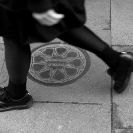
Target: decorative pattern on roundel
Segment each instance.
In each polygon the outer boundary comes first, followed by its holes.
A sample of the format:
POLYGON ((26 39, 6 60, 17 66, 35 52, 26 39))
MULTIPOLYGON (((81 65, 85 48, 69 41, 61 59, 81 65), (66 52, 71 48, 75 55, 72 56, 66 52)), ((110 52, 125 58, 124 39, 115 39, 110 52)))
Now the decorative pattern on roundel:
POLYGON ((41 84, 51 86, 59 86, 69 84, 74 82, 78 79, 82 77, 88 71, 90 67, 90 58, 88 54, 85 50, 77 48, 68 44, 64 43, 56 42, 58 43, 50 43, 46 45, 41 46, 32 50, 32 54, 31 65, 29 71, 28 77, 34 81, 41 84))

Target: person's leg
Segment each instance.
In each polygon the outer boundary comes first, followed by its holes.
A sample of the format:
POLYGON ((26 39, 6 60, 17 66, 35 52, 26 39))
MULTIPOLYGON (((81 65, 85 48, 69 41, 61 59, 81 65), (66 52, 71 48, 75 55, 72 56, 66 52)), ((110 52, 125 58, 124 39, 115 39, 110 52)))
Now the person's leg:
POLYGON ((120 53, 116 51, 111 48, 103 41, 90 30, 87 27, 83 26, 72 30, 71 30, 67 32, 66 32, 60 36, 58 37, 62 40, 66 42, 76 46, 87 50, 94 53, 95 54, 99 57, 110 67, 112 67, 112 68, 117 66, 118 64, 119 57, 120 53))
POLYGON ((106 43, 99 38, 85 26, 83 26, 66 32, 59 36, 60 39, 75 46, 86 49, 87 50, 92 52, 102 59, 102 60, 111 68, 107 71, 109 75, 111 75, 114 80, 115 80, 114 89, 117 93, 122 93, 125 89, 130 81, 133 64, 133 56, 129 54, 125 53, 118 52, 109 47, 106 43))
POLYGON ((5 46, 5 56, 6 66, 8 71, 9 77, 9 83, 7 88, 7 92, 9 93, 12 98, 17 99, 21 98, 25 95, 26 91, 26 86, 28 71, 30 66, 31 56, 30 45, 28 45, 22 46, 18 37, 16 36, 12 36, 14 37, 3 37, 5 46))

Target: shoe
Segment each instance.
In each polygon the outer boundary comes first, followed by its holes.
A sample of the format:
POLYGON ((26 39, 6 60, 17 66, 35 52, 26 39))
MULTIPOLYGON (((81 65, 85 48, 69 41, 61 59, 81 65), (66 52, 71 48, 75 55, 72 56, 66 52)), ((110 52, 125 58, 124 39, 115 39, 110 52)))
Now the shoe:
POLYGON ((120 59, 120 63, 119 67, 118 67, 114 69, 111 68, 107 70, 107 73, 111 76, 114 81, 114 85, 113 90, 114 88, 115 92, 119 94, 123 92, 126 88, 129 82, 131 77, 131 73, 133 68, 133 56, 130 54, 123 52, 122 54, 121 52, 120 59))
POLYGON ((22 98, 18 100, 15 100, 13 99, 7 94, 6 87, 4 88, 0 88, 0 112, 8 111, 13 110, 19 110, 26 109, 30 108, 33 104, 33 99, 31 95, 27 92, 25 96, 22 98))

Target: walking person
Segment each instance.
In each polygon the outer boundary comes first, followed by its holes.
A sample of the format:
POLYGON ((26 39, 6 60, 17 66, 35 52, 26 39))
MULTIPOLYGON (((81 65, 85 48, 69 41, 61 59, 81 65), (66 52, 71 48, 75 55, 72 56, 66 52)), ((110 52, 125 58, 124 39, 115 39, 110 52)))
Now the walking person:
POLYGON ((31 57, 30 44, 37 42, 48 42, 56 38, 58 38, 70 44, 87 50, 95 54, 109 66, 108 73, 114 80, 114 89, 116 93, 122 93, 126 88, 130 80, 133 64, 133 58, 130 54, 117 52, 111 48, 88 28, 84 25, 86 21, 86 15, 84 6, 85 2, 84 0, 26 0, 28 1, 20 0, 21 1, 13 0, 0 0, 0 13, 1 17, 0 26, 0 34, 3 38, 5 47, 5 56, 6 64, 9 76, 9 81, 8 86, 0 89, 0 112, 3 111, 18 109, 26 109, 31 107, 33 103, 32 97, 26 89, 27 77, 30 65, 31 57))

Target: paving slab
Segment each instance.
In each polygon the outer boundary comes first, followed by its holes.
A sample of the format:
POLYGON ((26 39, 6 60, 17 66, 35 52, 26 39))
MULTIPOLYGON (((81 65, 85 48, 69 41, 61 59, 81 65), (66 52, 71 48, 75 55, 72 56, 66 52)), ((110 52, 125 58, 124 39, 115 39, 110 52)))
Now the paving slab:
POLYGON ((3 41, 3 37, 0 37, 0 43, 5 43, 3 41))
POLYGON ((110 106, 108 105, 103 105, 105 106, 99 105, 85 105, 58 103, 34 103, 33 107, 27 110, 13 111, 6 112, 0 113, 0 132, 3 133, 103 133, 108 132, 106 133, 111 133, 110 106))
POLYGON ((111 24, 112 40, 112 44, 115 45, 132 45, 133 39, 133 16, 132 18, 133 14, 133 7, 132 9, 133 1, 131 0, 111 0, 111 24))
POLYGON ((93 30, 110 30, 110 0, 92 0, 94 1, 90 0, 86 0, 85 6, 86 8, 86 14, 87 20, 86 25, 93 30))
MULTIPOLYGON (((113 92, 113 113, 112 111, 113 115, 113 128, 115 132, 113 133, 132 133, 133 131, 133 108, 132 103, 133 99, 132 94, 133 96, 133 76, 132 74, 131 80, 128 86, 125 91, 121 94, 119 95, 113 92)), ((123 51, 133 53, 133 46, 123 46, 117 45, 119 46, 113 46, 114 49, 120 52, 123 51)))
MULTIPOLYGON (((55 87, 57 86, 48 86, 40 84, 39 84, 28 78, 27 88, 33 97, 35 101, 47 101, 66 102, 77 102, 86 103, 91 102, 93 103, 98 102, 99 104, 104 103, 110 103, 110 77, 106 74, 107 67, 102 61, 93 54, 88 52, 86 52, 88 55, 88 59, 90 64, 88 64, 88 72, 83 75, 83 77, 78 79, 76 82, 77 83, 72 83, 67 85, 61 86, 55 87), (104 73, 104 77, 103 75, 104 73)), ((8 75, 6 67, 4 60, 4 46, 3 44, 3 48, 1 51, 3 58, 1 58, 1 64, 2 62, 1 69, 1 76, 0 80, 2 88, 8 84, 8 75)))
MULTIPOLYGON (((34 72, 34 77, 32 74, 32 79, 28 77, 27 89, 32 95, 35 101, 49 101, 66 102, 70 102, 89 103, 87 102, 95 103, 95 102, 100 104, 103 103, 110 103, 110 91, 111 81, 110 77, 106 74, 107 66, 101 60, 92 53, 85 51, 80 50, 74 47, 72 47, 71 51, 69 50, 70 46, 66 48, 69 52, 69 56, 75 49, 76 52, 72 54, 76 54, 79 56, 71 59, 71 64, 67 62, 67 74, 65 78, 63 77, 64 72, 65 72, 62 66, 58 66, 60 65, 64 65, 60 63, 59 58, 55 61, 57 62, 52 62, 52 65, 59 65, 55 67, 58 68, 62 68, 57 70, 59 70, 59 71, 55 73, 56 78, 58 78, 58 82, 60 82, 59 78, 62 79, 60 78, 67 80, 73 80, 74 81, 68 84, 67 84, 63 82, 61 86, 52 85, 52 87, 45 84, 40 84, 40 81, 39 83, 34 80, 33 81, 35 74, 34 72), (77 67, 76 69, 74 68, 77 65, 81 65, 79 64, 82 63, 82 68, 77 67), (75 63, 75 66, 73 67, 72 68, 72 63, 75 63), (79 71, 77 73, 77 70, 81 70, 79 71), (86 53, 86 55, 83 54, 86 53), (73 73, 73 75, 70 74, 73 73)), ((92 30, 102 39, 110 45, 110 29, 109 21, 110 23, 109 13, 110 1, 104 0, 100 1, 100 2, 97 0, 93 1, 86 1, 87 15, 88 20, 87 21, 86 26, 87 26, 92 30)), ((5 64, 2 60, 1 63, 1 86, 5 85, 6 84, 7 86, 8 79, 8 75, 5 64)), ((31 44, 31 50, 37 49, 36 50, 36 52, 38 47, 43 46, 44 49, 48 49, 48 47, 41 43, 37 43, 35 44, 31 44)), ((63 42, 56 38, 53 42, 60 47, 57 43, 62 44, 62 43, 63 42)), ((46 75, 45 78, 50 74, 48 69, 44 74, 42 73, 43 76, 46 75)), ((33 62, 36 69, 39 69, 41 66, 34 64, 37 62, 33 62)), ((35 52, 32 55, 32 59, 36 59, 33 57, 37 57, 37 56, 35 52)), ((46 62, 43 62, 43 66, 46 65, 46 62)), ((38 81, 41 79, 39 78, 35 80, 38 81)), ((4 51, 1 51, 1 54, 3 54, 4 51)), ((52 66, 52 68, 54 67, 56 66, 52 66)), ((57 84, 57 81, 53 81, 56 82, 57 84)), ((53 46, 50 47, 53 48, 53 46)), ((3 58, 0 59, 3 60, 3 58)), ((40 59, 39 55, 38 56, 40 59)), ((55 72, 54 70, 53 73, 55 72)))
POLYGON ((133 133, 133 129, 117 129, 112 132, 113 133, 133 133))
MULTIPOLYGON (((28 89, 33 96, 35 101, 49 101, 66 102, 70 102, 89 103, 87 102, 96 103, 110 103, 110 92, 111 80, 109 76, 107 75, 106 71, 108 67, 97 57, 94 54, 87 51, 86 50, 85 54, 87 52, 88 54, 89 55, 84 58, 88 63, 88 67, 85 74, 81 76, 79 74, 79 78, 70 84, 62 83, 62 86, 58 86, 54 85, 49 86, 45 84, 40 84, 34 80, 29 77, 28 82, 28 89)), ((96 0, 94 1, 86 1, 87 17, 87 19, 86 26, 92 30, 102 39, 110 45, 110 39, 111 41, 110 34, 110 1, 108 0, 104 0, 100 1, 96 0)), ((41 50, 41 46, 45 46, 42 48, 44 48, 51 45, 51 48, 53 48, 53 44, 41 44, 37 45, 35 44, 31 44, 31 48, 32 50, 37 49, 38 46, 41 50)), ((55 40, 54 42, 57 46, 62 47, 64 46, 63 42, 59 40, 55 40)), ((34 52, 35 57, 37 53, 34 52)), ((49 75, 49 72, 47 70, 47 74, 49 75)), ((57 63, 53 64, 57 66, 57 63)), ((74 47, 71 49, 74 50, 74 47)), ((56 51, 58 50, 55 47, 56 51)), ((60 71, 58 74, 60 73, 60 75, 61 75, 60 71)), ((51 80, 50 83, 52 82, 51 80)))
POLYGON ((132 86, 133 88, 132 81, 133 81, 132 79, 129 85, 124 93, 120 95, 114 94, 113 97, 113 128, 116 129, 133 129, 133 108, 132 103, 133 99, 132 97, 133 93, 132 86))
MULTIPOLYGON (((108 67, 97 57, 94 54, 72 46, 69 44, 65 43, 58 39, 56 39, 51 42, 46 44, 42 43, 31 44, 32 56, 32 60, 27 83, 27 89, 33 97, 34 101, 33 107, 27 110, 12 111, 0 113, 0 132, 5 133, 47 133, 106 133, 104 132, 111 133, 111 98, 110 94, 111 80, 109 76, 106 72, 108 67)), ((92 30, 102 39, 110 45, 111 45, 110 22, 110 0, 95 0, 93 1, 86 1, 87 15, 87 19, 86 26, 92 30)), ((8 79, 8 75, 4 61, 4 58, 1 58, 2 65, 0 66, 1 74, 4 77, 0 79, 1 86, 7 85, 8 79)), ((1 51, 3 56, 5 50, 1 51)))
POLYGON ((68 102, 79 102, 84 103, 91 102, 106 103, 106 102, 110 103, 110 81, 110 77, 106 74, 107 67, 101 60, 91 53, 90 55, 89 53, 89 58, 91 65, 87 73, 81 78, 80 78, 76 81, 70 84, 62 83, 62 85, 61 86, 57 86, 52 83, 50 84, 52 85, 47 85, 47 83, 43 84, 37 83, 33 77, 31 79, 31 75, 28 79, 28 83, 27 85, 28 89, 33 96, 35 101, 49 101, 68 102))
POLYGON ((110 25, 111 27, 110 14, 110 0, 95 0, 93 1, 86 1, 85 8, 86 6, 86 14, 87 20, 85 24, 88 28, 94 32, 99 37, 109 45, 111 45, 111 29, 110 25))
MULTIPOLYGON (((0 86, 3 87, 6 85, 7 85, 8 81, 8 76, 9 78, 7 71, 5 61, 5 50, 4 43, 1 42, 0 45, 0 86)), ((2 40, 2 39, 1 38, 1 40, 2 40)))
MULTIPOLYGON (((133 48, 132 43, 133 39, 132 35, 133 35, 132 29, 133 31, 132 22, 133 20, 131 16, 133 15, 132 12, 132 7, 133 1, 129 0, 128 1, 120 0, 112 0, 111 3, 111 17, 112 15, 111 24, 112 43, 114 49, 120 52, 124 51, 133 53, 133 48)), ((112 105, 113 121, 112 123, 113 127, 113 133, 132 133, 133 131, 133 114, 132 116, 133 108, 132 104, 133 99, 132 97, 133 93, 132 89, 133 83, 133 76, 126 90, 121 95, 117 95, 117 94, 113 92, 113 107, 112 105)))

